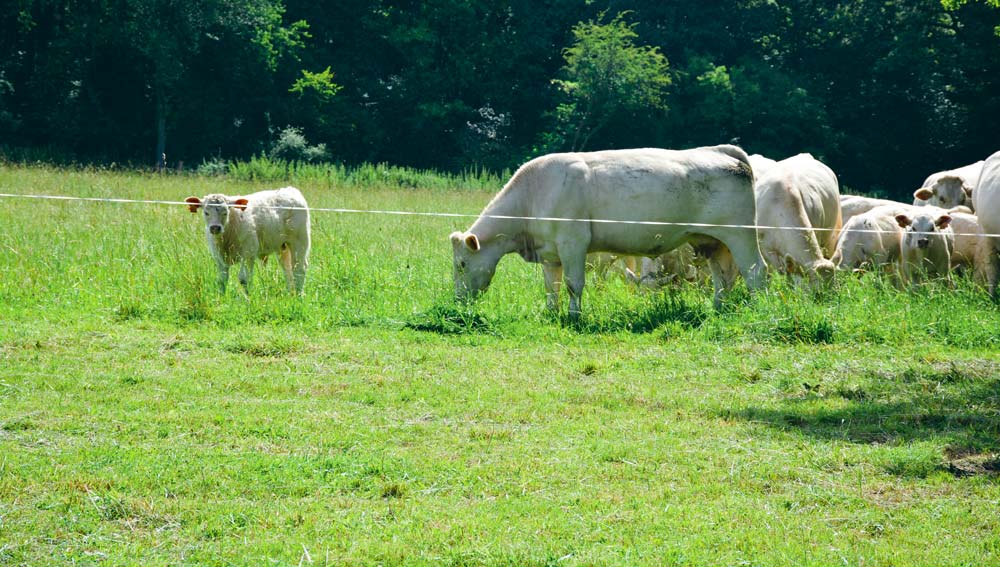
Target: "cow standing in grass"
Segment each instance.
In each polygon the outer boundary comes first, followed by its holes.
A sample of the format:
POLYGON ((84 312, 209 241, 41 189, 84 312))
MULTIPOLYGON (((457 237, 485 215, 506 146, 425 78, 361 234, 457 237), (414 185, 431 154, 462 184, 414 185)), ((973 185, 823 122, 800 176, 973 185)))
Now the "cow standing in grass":
POLYGON ((766 275, 754 228, 755 208, 752 171, 744 151, 734 146, 724 145, 686 150, 640 149, 554 154, 539 157, 522 166, 467 231, 451 233, 455 290, 460 301, 487 290, 501 256, 516 252, 527 261, 543 264, 548 308, 558 310, 559 287, 564 278, 570 294, 569 317, 580 317, 587 252, 607 252, 654 257, 688 242, 709 258, 718 306, 723 292, 732 286, 737 267, 752 290, 766 286, 766 275), (634 224, 595 221, 653 221, 667 224, 634 224), (582 219, 558 222, 549 218, 582 219), (735 228, 730 225, 746 225, 752 228, 735 228))
POLYGON ((190 212, 195 213, 202 208, 205 220, 208 245, 218 267, 220 291, 224 292, 229 278, 229 267, 240 263, 239 279, 245 293, 248 293, 256 259, 265 260, 271 253, 279 253, 289 291, 303 292, 310 248, 310 222, 308 206, 300 191, 292 186, 281 189, 257 192, 243 197, 231 197, 219 194, 208 195, 202 199, 191 197, 186 199, 190 212))
POLYGON ((851 217, 843 226, 832 260, 839 269, 858 270, 868 267, 882 267, 892 273, 898 264, 903 231, 895 216, 916 208, 899 202, 887 205, 879 206, 851 217))
POLYGON ((988 279, 987 284, 990 294, 996 297, 997 282, 1000 271, 1000 237, 994 236, 1000 233, 1000 150, 992 155, 986 160, 972 196, 975 209, 987 241, 989 265, 987 272, 988 279))
POLYGON ((904 230, 900 244, 900 276, 902 285, 914 283, 916 278, 923 275, 944 277, 951 283, 951 254, 954 247, 954 235, 950 227, 952 217, 943 210, 936 207, 925 206, 910 214, 902 213, 895 215, 898 225, 904 230))
MULTIPOLYGON (((804 273, 813 283, 832 280, 836 268, 828 258, 833 255, 842 222, 838 179, 831 169, 809 154, 800 154, 778 162, 771 162, 768 166, 755 168, 756 178, 757 224, 761 227, 777 227, 773 228, 759 228, 761 253, 772 268, 780 272, 790 274, 804 273)), ((751 159, 753 163, 767 158, 751 159)))

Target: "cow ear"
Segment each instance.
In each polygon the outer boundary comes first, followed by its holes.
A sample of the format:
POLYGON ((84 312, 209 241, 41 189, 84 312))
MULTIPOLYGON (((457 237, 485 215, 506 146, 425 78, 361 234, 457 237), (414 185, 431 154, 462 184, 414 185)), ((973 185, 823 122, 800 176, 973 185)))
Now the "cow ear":
POLYGON ((185 201, 188 205, 189 211, 192 213, 196 213, 198 209, 202 204, 200 199, 192 196, 185 199, 185 201))
POLYGON ((911 219, 905 214, 895 215, 895 219, 898 225, 903 228, 909 227, 912 223, 911 219))
POLYGON ((245 198, 238 198, 233 201, 234 207, 242 211, 246 210, 249 201, 245 198))
POLYGON ((935 226, 942 230, 948 227, 952 219, 952 217, 946 214, 937 218, 935 222, 935 226))
POLYGON ((931 199, 935 193, 930 189, 925 187, 921 188, 914 192, 914 197, 918 199, 926 201, 931 199))
POLYGON ((465 246, 469 249, 474 252, 478 252, 481 248, 480 243, 478 237, 474 234, 470 233, 465 236, 464 240, 465 246))
POLYGON ((972 197, 974 189, 973 187, 967 185, 963 185, 963 189, 966 195, 967 199, 972 199, 972 197))

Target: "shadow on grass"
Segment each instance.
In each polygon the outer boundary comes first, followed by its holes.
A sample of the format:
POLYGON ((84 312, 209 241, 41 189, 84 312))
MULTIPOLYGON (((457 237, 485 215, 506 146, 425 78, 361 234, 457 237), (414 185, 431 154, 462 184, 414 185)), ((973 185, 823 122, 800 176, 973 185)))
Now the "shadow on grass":
POLYGON ((935 470, 947 470, 957 475, 978 474, 1000 475, 1000 370, 995 363, 980 362, 972 365, 923 365, 890 372, 869 372, 857 385, 834 384, 825 392, 822 385, 803 385, 806 390, 776 407, 750 407, 720 411, 723 417, 765 424, 783 431, 796 431, 806 436, 824 440, 837 440, 860 444, 899 446, 928 441, 942 441, 945 447, 944 454, 918 466, 905 462, 889 463, 885 469, 894 474, 923 476, 935 470))
POLYGON ((687 294, 668 293, 657 294, 655 301, 635 306, 621 307, 599 313, 585 314, 579 322, 573 322, 563 316, 562 323, 580 332, 600 334, 626 331, 637 334, 648 333, 666 325, 671 325, 686 330, 697 329, 713 315, 712 307, 701 297, 692 298, 687 294))
POLYGON ((435 333, 445 335, 470 334, 482 334, 497 335, 498 333, 493 323, 477 311, 474 305, 463 305, 453 301, 437 303, 428 310, 414 315, 404 322, 404 327, 415 330, 435 333))

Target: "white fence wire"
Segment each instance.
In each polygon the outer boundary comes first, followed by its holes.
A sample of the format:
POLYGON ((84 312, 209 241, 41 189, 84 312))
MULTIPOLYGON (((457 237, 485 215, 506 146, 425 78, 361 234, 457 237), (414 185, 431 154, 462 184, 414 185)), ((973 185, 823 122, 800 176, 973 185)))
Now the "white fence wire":
MULTIPOLYGON (((826 232, 831 229, 804 227, 782 226, 772 226, 752 224, 722 224, 687 222, 584 218, 502 215, 494 215, 482 213, 460 213, 421 211, 403 211, 399 210, 276 206, 255 204, 252 206, 280 210, 306 210, 310 212, 317 212, 347 214, 358 214, 452 218, 489 218, 507 220, 617 224, 651 226, 670 226, 700 228, 713 228, 826 232)), ((87 202, 94 203, 163 205, 188 207, 192 204, 185 201, 116 198, 112 197, 89 197, 62 195, 30 194, 0 193, 0 198, 87 202)), ((1000 238, 1000 234, 986 233, 951 233, 956 236, 971 236, 1000 238)), ((850 228, 849 233, 886 233, 882 230, 850 228)), ((938 234, 935 232, 923 232, 913 231, 912 234, 938 234)), ((901 202, 901 207, 912 207, 901 202)), ((238 205, 228 204, 228 207, 234 208, 238 205)))

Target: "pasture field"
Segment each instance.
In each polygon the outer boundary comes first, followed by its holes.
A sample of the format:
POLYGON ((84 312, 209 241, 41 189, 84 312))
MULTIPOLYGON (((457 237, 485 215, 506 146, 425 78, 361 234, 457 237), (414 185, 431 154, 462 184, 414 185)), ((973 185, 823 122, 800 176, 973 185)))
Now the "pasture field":
MULTIPOLYGON (((471 225, 471 219, 313 213, 313 251, 304 299, 288 297, 276 262, 258 269, 249 301, 234 288, 219 296, 200 218, 177 206, 0 199, 0 565, 879 565, 1000 565, 1000 308, 962 279, 953 290, 936 283, 904 295, 875 275, 841 278, 835 290, 814 295, 774 278, 767 293, 752 297, 738 290, 721 311, 711 309, 711 290, 692 287, 658 293, 638 292, 617 279, 587 284, 583 320, 575 326, 545 314, 541 269, 512 256, 502 261, 491 290, 470 309, 452 304, 450 232, 471 225)), ((0 192, 179 200, 212 192, 245 193, 265 186, 216 178, 2 166, 0 192)), ((479 213, 492 191, 365 187, 300 183, 311 206, 479 213)))

